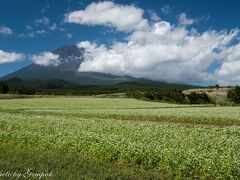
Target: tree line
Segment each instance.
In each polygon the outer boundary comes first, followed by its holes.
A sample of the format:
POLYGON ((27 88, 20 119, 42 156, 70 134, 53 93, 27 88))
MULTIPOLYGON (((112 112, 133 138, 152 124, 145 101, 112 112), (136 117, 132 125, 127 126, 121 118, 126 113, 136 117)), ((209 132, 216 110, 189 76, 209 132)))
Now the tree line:
POLYGON ((139 99, 152 100, 157 101, 161 101, 177 103, 182 104, 208 104, 213 102, 211 100, 206 93, 202 93, 192 92, 190 94, 186 95, 182 92, 182 89, 174 88, 162 88, 160 89, 154 89, 142 91, 140 90, 135 91, 137 90, 127 92, 127 96, 132 97, 139 99))
MULTIPOLYGON (((191 93, 186 95, 182 92, 187 88, 185 87, 168 87, 166 86, 162 87, 154 85, 133 83, 122 83, 115 85, 102 85, 76 86, 69 88, 59 88, 55 89, 49 88, 34 88, 21 84, 14 84, 14 85, 3 82, 0 81, 0 93, 3 94, 9 93, 10 94, 39 95, 78 95, 82 96, 87 95, 110 94, 117 93, 125 93, 129 97, 154 101, 161 101, 172 102, 182 104, 208 104, 213 103, 209 97, 206 93, 191 92, 191 93)), ((227 98, 232 102, 237 103, 235 104, 240 104, 240 87, 236 85, 236 87, 229 90, 227 94, 227 98)))
POLYGON ((36 90, 32 88, 21 86, 10 86, 6 83, 4 82, 0 82, 0 93, 5 94, 9 93, 14 94, 18 94, 33 95, 36 93, 36 90))

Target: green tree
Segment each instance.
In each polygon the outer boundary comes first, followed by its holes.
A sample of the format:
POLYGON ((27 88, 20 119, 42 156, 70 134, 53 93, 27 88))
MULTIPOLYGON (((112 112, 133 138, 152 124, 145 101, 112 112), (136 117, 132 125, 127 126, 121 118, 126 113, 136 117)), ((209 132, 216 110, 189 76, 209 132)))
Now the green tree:
POLYGON ((5 94, 9 92, 9 89, 8 84, 4 83, 5 82, 0 82, 0 93, 1 93, 5 94))
POLYGON ((229 100, 235 103, 239 104, 240 102, 240 87, 238 86, 237 86, 233 89, 229 90, 227 96, 229 100))
POLYGON ((211 103, 211 101, 207 94, 206 93, 202 93, 192 92, 188 95, 187 96, 189 100, 189 103, 192 104, 207 104, 211 103))

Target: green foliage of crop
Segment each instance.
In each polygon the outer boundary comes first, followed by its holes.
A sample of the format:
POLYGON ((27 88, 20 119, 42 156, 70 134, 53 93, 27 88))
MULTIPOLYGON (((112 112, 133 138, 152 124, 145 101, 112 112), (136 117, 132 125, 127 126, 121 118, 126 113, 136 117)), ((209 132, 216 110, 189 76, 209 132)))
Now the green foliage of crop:
POLYGON ((0 100, 0 170, 22 170, 28 167, 40 170, 46 169, 54 170, 55 178, 70 179, 88 178, 103 179, 107 178, 118 179, 148 179, 184 178, 198 179, 238 179, 240 175, 240 133, 239 129, 240 115, 240 107, 218 107, 179 105, 174 104, 147 102, 130 99, 80 98, 44 98, 40 99, 0 100), (155 117, 157 121, 163 121, 166 123, 151 122, 155 117), (215 126, 203 126, 203 124, 210 124, 215 126), (173 124, 177 122, 188 124, 173 124), (214 125, 222 125, 223 127, 214 125))
POLYGON ((0 104, 0 112, 5 111, 15 113, 20 113, 28 115, 46 115, 48 114, 58 116, 77 117, 94 118, 128 120, 135 120, 164 122, 198 124, 216 125, 229 126, 240 125, 240 107, 225 107, 210 105, 183 105, 164 103, 144 101, 134 100, 136 99, 112 98, 113 99, 105 98, 41 98, 39 99, 36 98, 32 99, 8 100, 2 100, 0 104))

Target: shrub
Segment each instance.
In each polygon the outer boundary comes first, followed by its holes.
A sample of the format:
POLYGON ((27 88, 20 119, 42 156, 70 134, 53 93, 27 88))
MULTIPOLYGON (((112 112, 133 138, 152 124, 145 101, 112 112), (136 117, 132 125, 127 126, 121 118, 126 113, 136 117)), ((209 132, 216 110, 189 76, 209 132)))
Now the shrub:
POLYGON ((211 101, 207 94, 205 93, 200 93, 192 92, 188 95, 187 96, 189 100, 189 103, 192 104, 207 104, 211 103, 211 101))
POLYGON ((133 91, 128 91, 126 94, 127 96, 137 98, 143 98, 143 92, 139 90, 131 90, 133 91))
POLYGON ((240 102, 240 87, 238 86, 237 86, 233 89, 229 90, 227 96, 229 100, 235 103, 239 104, 240 102))
POLYGON ((154 100, 160 101, 161 100, 167 101, 171 102, 184 103, 185 99, 185 95, 183 94, 181 89, 169 88, 164 88, 160 89, 159 87, 159 89, 141 90, 143 91, 135 90, 131 91, 127 93, 127 97, 128 96, 136 98, 154 100))

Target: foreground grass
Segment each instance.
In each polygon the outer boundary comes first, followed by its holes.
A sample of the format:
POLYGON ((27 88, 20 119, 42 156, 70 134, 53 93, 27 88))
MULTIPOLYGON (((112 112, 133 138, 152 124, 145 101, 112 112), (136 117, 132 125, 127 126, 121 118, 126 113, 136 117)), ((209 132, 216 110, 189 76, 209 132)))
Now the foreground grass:
MULTIPOLYGON (((183 110, 188 118, 198 113, 204 117, 208 108, 210 113, 216 107, 188 107, 168 104, 154 103, 125 99, 96 99, 92 98, 74 99, 36 99, 1 101, 0 109, 0 171, 24 171, 29 168, 39 171, 53 171, 53 179, 78 179, 82 178, 91 179, 103 179, 107 178, 114 179, 162 179, 171 178, 236 179, 240 178, 240 132, 238 127, 221 127, 195 126, 193 120, 191 126, 172 124, 161 124, 156 122, 138 121, 136 117, 151 117, 163 115, 168 116, 171 123, 171 112, 176 112, 180 117, 183 110), (127 115, 130 120, 118 121, 118 117, 127 115), (201 113, 200 108, 206 109, 201 113), (104 112, 106 116, 101 116, 104 112)), ((234 112, 238 115, 238 109, 225 109, 215 110, 223 113, 234 112)), ((222 117, 213 112, 207 116, 216 118, 213 122, 217 122, 217 117, 222 117)), ((230 115, 224 115, 235 123, 239 121, 230 115)))
MULTIPOLYGON (((152 169, 144 169, 139 166, 131 166, 117 161, 113 162, 114 161, 109 162, 99 159, 93 157, 89 157, 82 154, 70 154, 63 152, 59 149, 59 150, 52 149, 36 148, 32 146, 28 147, 22 147, 10 142, 1 146, 0 160, 0 164, 1 172, 17 172, 22 173, 21 177, 31 168, 31 172, 38 173, 42 172, 47 173, 52 172, 52 175, 46 179, 165 179, 174 177, 162 170, 152 169)), ((30 175, 29 179, 38 179, 38 177, 35 178, 30 175)), ((10 177, 6 179, 18 179, 10 177)), ((27 178, 19 178, 21 179, 25 179, 27 178)))

